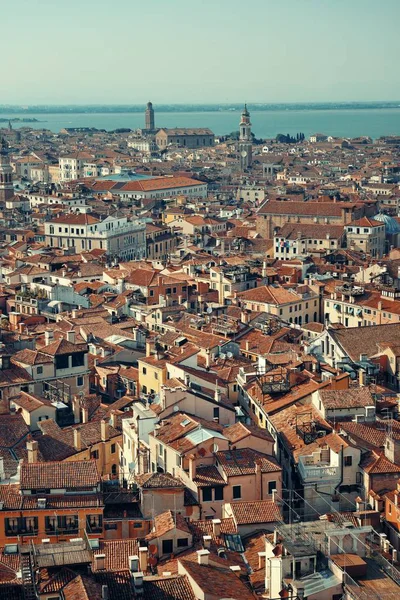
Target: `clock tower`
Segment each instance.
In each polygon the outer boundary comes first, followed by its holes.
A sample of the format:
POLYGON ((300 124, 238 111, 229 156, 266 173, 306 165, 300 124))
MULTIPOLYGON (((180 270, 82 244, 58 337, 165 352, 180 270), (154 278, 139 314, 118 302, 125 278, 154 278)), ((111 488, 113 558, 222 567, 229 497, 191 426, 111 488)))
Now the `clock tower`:
POLYGON ((0 202, 4 202, 8 200, 14 196, 14 189, 12 179, 12 169, 8 153, 8 147, 6 142, 3 137, 0 142, 0 202))
POLYGON ((251 128, 250 115, 247 109, 246 103, 241 115, 241 120, 239 126, 239 146, 240 162, 240 166, 241 172, 251 167, 252 163, 252 141, 251 128))

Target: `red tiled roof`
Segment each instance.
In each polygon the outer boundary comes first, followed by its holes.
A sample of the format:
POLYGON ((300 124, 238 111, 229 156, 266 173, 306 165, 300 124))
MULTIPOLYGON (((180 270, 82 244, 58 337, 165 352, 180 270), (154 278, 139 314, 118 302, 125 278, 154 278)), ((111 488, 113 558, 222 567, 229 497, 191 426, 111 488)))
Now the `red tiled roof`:
POLYGON ((221 467, 228 477, 240 475, 249 475, 255 473, 256 467, 256 462, 260 465, 262 473, 277 472, 281 471, 282 467, 278 463, 275 458, 254 450, 245 448, 247 449, 233 449, 225 451, 220 451, 216 453, 216 457, 221 467))
POLYGON ((154 530, 146 536, 146 540, 151 540, 162 536, 170 531, 177 529, 190 535, 191 533, 189 528, 184 518, 178 513, 174 514, 169 510, 165 512, 155 516, 154 521, 154 530))
POLYGON ((99 223, 99 219, 98 219, 87 213, 82 213, 78 214, 62 214, 57 217, 50 222, 56 224, 77 225, 88 225, 95 224, 99 223))
POLYGON ((270 500, 264 500, 262 501, 240 502, 231 502, 230 505, 234 519, 237 525, 270 523, 283 520, 278 504, 270 500))
POLYGON ((24 463, 21 468, 20 486, 21 490, 42 489, 68 489, 94 487, 98 485, 100 479, 95 460, 87 460, 89 461, 41 463, 24 463))

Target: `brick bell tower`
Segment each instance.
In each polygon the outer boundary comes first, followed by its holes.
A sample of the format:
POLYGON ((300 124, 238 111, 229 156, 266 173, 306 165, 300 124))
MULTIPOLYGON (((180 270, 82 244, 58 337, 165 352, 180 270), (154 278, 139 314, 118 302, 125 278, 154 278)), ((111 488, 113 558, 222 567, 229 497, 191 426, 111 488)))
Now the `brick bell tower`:
POLYGON ((152 102, 148 102, 146 107, 145 116, 145 130, 148 131, 154 131, 155 129, 155 120, 154 111, 153 107, 152 102))
POLYGON ((15 195, 14 190, 12 178, 12 169, 8 152, 8 146, 6 141, 2 137, 0 144, 0 202, 4 202, 10 199, 15 195))

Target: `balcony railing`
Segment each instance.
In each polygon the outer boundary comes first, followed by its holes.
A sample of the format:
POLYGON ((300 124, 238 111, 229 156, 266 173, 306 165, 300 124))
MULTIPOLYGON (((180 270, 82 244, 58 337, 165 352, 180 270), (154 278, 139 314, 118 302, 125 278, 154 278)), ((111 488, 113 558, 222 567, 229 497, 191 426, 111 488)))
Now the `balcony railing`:
POLYGON ((301 476, 304 482, 327 480, 325 481, 334 480, 340 480, 340 468, 337 466, 326 466, 310 465, 306 465, 300 460, 298 464, 298 469, 301 476))

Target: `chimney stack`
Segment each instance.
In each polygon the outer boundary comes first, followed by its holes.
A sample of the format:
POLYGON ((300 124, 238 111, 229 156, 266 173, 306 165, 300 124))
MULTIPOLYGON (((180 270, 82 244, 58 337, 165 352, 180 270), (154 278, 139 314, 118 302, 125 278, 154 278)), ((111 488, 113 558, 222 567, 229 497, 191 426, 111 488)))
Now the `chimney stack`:
POLYGON ((38 462, 38 442, 35 440, 31 440, 31 439, 27 441, 28 462, 29 463, 34 463, 38 462))
POLYGON ((266 261, 263 261, 262 272, 262 276, 264 279, 267 275, 267 265, 266 261))
POLYGON ((48 330, 46 331, 45 332, 45 344, 46 346, 50 344, 53 339, 53 331, 48 330))
POLYGON ((73 344, 75 344, 75 331, 73 330, 71 330, 67 332, 67 341, 73 344))
POLYGON ((139 547, 139 560, 140 570, 144 573, 146 573, 148 569, 148 548, 146 547, 139 547))
POLYGON ((89 417, 89 412, 87 407, 83 406, 82 407, 82 422, 83 424, 88 423, 89 417))
POLYGON ((133 555, 128 557, 129 565, 129 569, 132 573, 136 573, 139 572, 139 558, 137 555, 133 555))
POLYGON ((110 425, 114 428, 118 427, 117 426, 117 415, 116 411, 112 410, 110 414, 110 425))
POLYGON ((197 551, 198 563, 200 565, 208 565, 209 561, 209 559, 210 551, 206 549, 202 550, 197 551))
POLYGON ((75 424, 80 423, 80 397, 76 395, 74 395, 72 401, 72 405, 74 417, 74 422, 75 424))
POLYGON ((194 455, 192 453, 189 457, 189 478, 193 481, 196 476, 196 459, 194 455))
POLYGON ((218 403, 221 401, 221 393, 220 389, 218 385, 218 379, 216 382, 214 398, 215 402, 219 402, 218 403))
POLYGON ((215 538, 216 536, 216 538, 220 536, 221 522, 221 520, 219 519, 214 519, 212 520, 213 534, 215 538))
POLYGON ((76 428, 75 430, 74 428, 74 446, 75 450, 79 452, 80 451, 82 450, 81 433, 80 428, 76 428))
POLYGON ((104 442, 108 440, 109 438, 109 423, 107 419, 102 419, 101 422, 101 440, 104 442))
POLYGON ((203 538, 203 545, 204 549, 209 549, 211 545, 212 536, 208 535, 204 535, 203 538))

